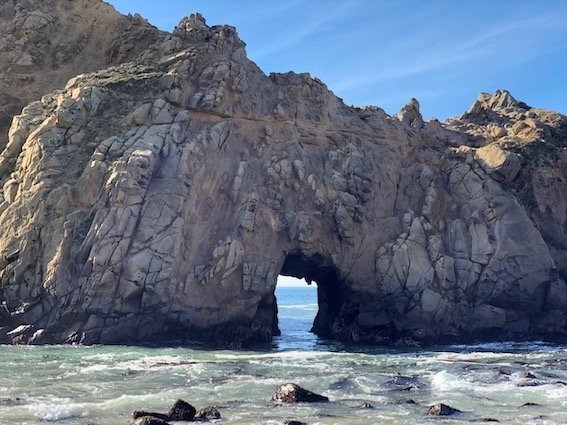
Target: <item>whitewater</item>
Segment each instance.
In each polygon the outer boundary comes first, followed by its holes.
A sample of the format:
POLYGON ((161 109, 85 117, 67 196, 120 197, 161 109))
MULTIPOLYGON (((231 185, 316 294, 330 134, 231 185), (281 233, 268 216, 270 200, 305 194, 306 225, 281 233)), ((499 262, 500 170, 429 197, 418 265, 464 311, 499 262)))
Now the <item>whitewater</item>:
POLYGON ((428 407, 436 403, 444 403, 459 409, 463 413, 443 419, 442 424, 464 423, 494 419, 506 424, 567 424, 567 347, 542 343, 502 343, 399 349, 345 345, 321 340, 309 332, 317 308, 316 289, 309 287, 278 287, 277 292, 281 337, 276 338, 271 346, 245 351, 212 350, 197 346, 165 348, 119 346, 91 346, 0 347, 0 424, 21 424, 108 425, 131 424, 133 410, 167 411, 176 399, 181 398, 198 407, 216 405, 223 418, 215 422, 226 424, 282 424, 285 419, 292 418, 311 424, 430 424, 437 420, 426 415, 428 407), (276 406, 269 399, 278 387, 285 382, 293 382, 330 398, 330 403, 276 406), (374 408, 362 408, 367 403, 374 408))

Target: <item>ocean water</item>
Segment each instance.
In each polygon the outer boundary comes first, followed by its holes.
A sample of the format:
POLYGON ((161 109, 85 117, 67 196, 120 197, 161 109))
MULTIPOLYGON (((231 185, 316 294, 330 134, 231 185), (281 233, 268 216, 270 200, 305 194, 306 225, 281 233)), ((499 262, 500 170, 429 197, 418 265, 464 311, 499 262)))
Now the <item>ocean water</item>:
POLYGON ((390 349, 343 345, 319 340, 309 332, 317 307, 315 287, 293 288, 282 287, 277 289, 281 334, 270 347, 254 351, 213 351, 196 348, 147 348, 120 346, 68 347, 0 347, 0 424, 118 425, 131 423, 132 410, 167 411, 176 398, 183 398, 196 406, 217 405, 223 417, 217 424, 280 424, 289 417, 311 424, 462 424, 484 418, 492 418, 506 424, 567 424, 567 347, 538 343, 522 344, 510 343, 433 347, 425 349, 390 349), (275 406, 269 399, 279 385, 290 381, 327 396, 330 403, 275 406), (427 406, 442 402, 464 411, 459 415, 444 419, 427 417, 427 406), (374 408, 361 408, 362 403, 370 403, 374 408))

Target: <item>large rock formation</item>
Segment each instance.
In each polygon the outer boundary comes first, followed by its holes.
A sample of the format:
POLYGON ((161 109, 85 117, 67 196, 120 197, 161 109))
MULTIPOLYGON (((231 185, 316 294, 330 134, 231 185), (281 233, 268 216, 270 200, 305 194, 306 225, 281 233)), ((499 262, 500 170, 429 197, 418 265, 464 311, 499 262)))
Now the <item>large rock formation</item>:
POLYGON ((6 146, 7 130, 14 115, 18 114, 25 105, 56 89, 62 89, 68 80, 80 73, 97 70, 112 65, 137 59, 157 42, 166 36, 139 16, 122 16, 109 5, 101 1, 83 0, 7 0, 0 2, 0 150, 6 146))
POLYGON ((348 108, 319 81, 306 74, 264 74, 248 58, 234 28, 226 26, 208 27, 200 15, 192 15, 136 60, 71 79, 63 90, 44 95, 13 118, 8 145, 0 157, 3 192, 0 208, 0 330, 13 342, 60 342, 111 343, 177 339, 243 343, 269 340, 277 331, 275 288, 278 273, 316 281, 320 308, 313 327, 318 335, 344 340, 376 343, 462 341, 477 339, 567 339, 567 151, 567 117, 526 106, 506 92, 480 96, 468 113, 447 123, 423 120, 414 99, 394 118, 378 108, 348 108))

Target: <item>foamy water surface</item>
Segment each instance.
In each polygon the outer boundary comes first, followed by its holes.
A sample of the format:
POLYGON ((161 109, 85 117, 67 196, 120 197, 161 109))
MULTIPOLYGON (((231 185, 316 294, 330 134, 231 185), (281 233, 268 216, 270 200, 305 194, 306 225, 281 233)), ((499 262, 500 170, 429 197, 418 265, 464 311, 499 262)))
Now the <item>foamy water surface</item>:
POLYGON ((253 351, 213 351, 196 348, 148 348, 117 346, 73 347, 0 347, 0 424, 35 424, 58 423, 73 425, 107 425, 130 424, 132 410, 166 411, 177 398, 183 398, 196 406, 217 405, 223 417, 218 423, 231 424, 281 424, 285 418, 294 418, 312 424, 430 424, 441 419, 427 417, 425 413, 431 404, 442 402, 464 411, 460 415, 442 420, 443 424, 463 423, 484 418, 492 418, 507 424, 567 424, 567 347, 538 343, 524 344, 508 343, 398 350, 343 345, 321 341, 308 332, 317 308, 315 292, 310 288, 279 288, 278 293, 280 325, 283 334, 269 347, 253 351), (274 406, 269 399, 278 386, 290 380, 329 397, 331 403, 284 406, 274 406), (370 403, 374 409, 361 409, 362 403, 370 403))

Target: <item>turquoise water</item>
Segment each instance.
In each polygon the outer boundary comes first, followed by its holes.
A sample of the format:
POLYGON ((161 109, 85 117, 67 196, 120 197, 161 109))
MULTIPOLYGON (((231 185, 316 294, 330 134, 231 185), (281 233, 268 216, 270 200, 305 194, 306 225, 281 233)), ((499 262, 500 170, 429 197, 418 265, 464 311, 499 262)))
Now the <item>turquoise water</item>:
POLYGON ((427 349, 397 350, 343 345, 319 340, 308 332, 317 309, 315 288, 282 288, 277 290, 281 336, 275 339, 273 347, 255 351, 213 351, 194 348, 147 348, 118 346, 72 347, 0 347, 0 424, 15 424, 114 425, 131 423, 131 411, 140 409, 166 411, 177 398, 182 398, 197 406, 217 405, 223 416, 221 424, 281 424, 285 418, 296 418, 311 424, 431 424, 433 420, 425 415, 429 404, 444 402, 465 412, 456 418, 442 419, 443 424, 464 423, 483 417, 491 417, 507 424, 567 424, 567 347, 540 343, 524 344, 511 343, 438 347, 427 349), (270 398, 278 386, 290 380, 329 397, 331 403, 280 407, 272 405, 270 398), (375 409, 360 409, 361 403, 371 403, 375 409))

